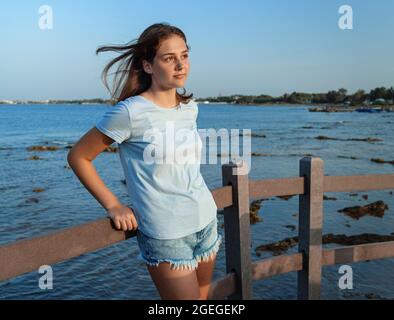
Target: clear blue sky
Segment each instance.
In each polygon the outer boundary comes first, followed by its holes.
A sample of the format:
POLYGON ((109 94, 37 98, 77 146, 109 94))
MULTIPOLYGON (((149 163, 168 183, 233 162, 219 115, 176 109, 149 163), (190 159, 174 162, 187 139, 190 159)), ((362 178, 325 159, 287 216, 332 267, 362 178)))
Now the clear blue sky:
POLYGON ((98 45, 124 43, 136 38, 149 25, 158 22, 167 22, 179 27, 186 33, 190 47, 191 71, 186 88, 197 97, 237 94, 263 94, 278 95, 295 91, 314 92, 324 92, 343 87, 352 92, 360 88, 367 90, 379 86, 394 86, 394 1, 390 0, 296 0, 257 0, 235 1, 231 0, 167 1, 135 1, 125 0, 67 1, 3 0, 0 5, 0 99, 69 99, 101 97, 106 98, 110 97, 99 79, 102 69, 113 55, 107 52, 96 57, 95 52, 98 45), (45 3, 53 8, 54 20, 54 30, 41 30, 38 26, 39 17, 38 8, 45 3), (338 26, 339 6, 349 4, 353 9, 353 30, 340 30, 338 26))

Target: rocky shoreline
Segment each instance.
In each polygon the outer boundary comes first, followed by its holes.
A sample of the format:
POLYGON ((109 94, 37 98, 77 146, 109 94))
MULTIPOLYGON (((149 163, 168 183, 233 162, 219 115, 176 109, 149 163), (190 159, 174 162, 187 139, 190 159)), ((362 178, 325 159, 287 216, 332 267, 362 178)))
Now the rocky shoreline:
POLYGON ((394 105, 378 106, 357 106, 335 105, 328 105, 330 106, 317 107, 313 107, 308 109, 309 112, 368 112, 372 113, 379 112, 394 112, 394 105))

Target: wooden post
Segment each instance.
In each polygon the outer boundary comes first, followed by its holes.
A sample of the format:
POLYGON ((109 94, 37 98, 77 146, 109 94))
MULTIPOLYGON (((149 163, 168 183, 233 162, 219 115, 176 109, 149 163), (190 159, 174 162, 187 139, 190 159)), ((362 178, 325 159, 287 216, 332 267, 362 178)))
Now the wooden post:
POLYGON ((324 178, 323 161, 319 158, 305 157, 300 160, 300 176, 305 177, 304 190, 304 194, 299 196, 299 251, 303 256, 303 269, 299 271, 297 277, 298 299, 308 299, 315 300, 320 299, 322 264, 322 234, 323 212, 323 182, 324 178))
POLYGON ((249 206, 249 194, 248 167, 246 160, 236 160, 222 166, 222 176, 223 186, 232 185, 232 196, 233 202, 232 206, 224 208, 225 236, 226 264, 226 273, 235 272, 236 278, 235 293, 227 297, 231 300, 236 299, 243 299, 248 300, 252 299, 251 257, 250 223, 249 206))

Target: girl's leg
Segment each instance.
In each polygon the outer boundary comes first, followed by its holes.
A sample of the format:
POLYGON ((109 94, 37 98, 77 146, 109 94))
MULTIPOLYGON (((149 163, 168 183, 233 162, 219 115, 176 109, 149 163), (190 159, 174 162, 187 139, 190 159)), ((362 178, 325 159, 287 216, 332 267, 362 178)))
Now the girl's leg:
POLYGON ((216 255, 217 254, 213 255, 209 261, 200 261, 196 272, 199 286, 200 295, 200 299, 203 300, 207 300, 209 291, 211 284, 214 269, 216 260, 216 255))
POLYGON ((200 297, 199 283, 197 277, 196 270, 184 270, 180 269, 174 270, 170 269, 170 263, 166 262, 162 262, 157 266, 158 267, 146 264, 152 279, 160 295, 161 299, 166 300, 198 300, 200 297))

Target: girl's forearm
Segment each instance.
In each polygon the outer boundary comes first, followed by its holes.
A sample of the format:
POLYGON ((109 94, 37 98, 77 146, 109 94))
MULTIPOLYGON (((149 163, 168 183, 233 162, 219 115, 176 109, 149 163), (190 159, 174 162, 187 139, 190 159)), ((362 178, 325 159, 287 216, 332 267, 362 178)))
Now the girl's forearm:
POLYGON ((78 178, 85 187, 97 200, 106 210, 108 210, 121 205, 119 201, 115 195, 108 189, 102 180, 99 176, 92 162, 92 161, 82 158, 74 157, 70 156, 72 157, 68 157, 68 162, 70 166, 78 178))

